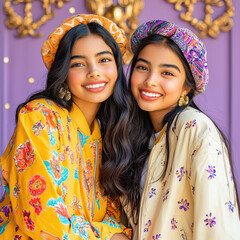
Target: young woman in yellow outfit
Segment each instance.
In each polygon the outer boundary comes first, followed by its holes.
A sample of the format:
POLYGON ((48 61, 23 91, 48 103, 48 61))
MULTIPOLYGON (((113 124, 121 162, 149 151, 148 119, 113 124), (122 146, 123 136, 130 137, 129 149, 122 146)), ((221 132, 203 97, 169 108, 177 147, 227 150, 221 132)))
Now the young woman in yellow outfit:
MULTIPOLYGON (((66 19, 58 28, 53 31, 43 45, 42 54, 44 62, 49 71, 45 90, 33 95, 24 103, 18 107, 16 115, 17 125, 14 133, 1 159, 2 177, 6 192, 0 202, 0 239, 6 240, 15 239, 23 240, 30 239, 66 240, 89 239, 127 239, 129 233, 119 221, 119 203, 110 199, 104 195, 99 186, 99 166, 103 157, 108 158, 107 148, 111 149, 112 130, 117 123, 119 128, 124 127, 126 132, 125 120, 129 115, 127 93, 127 88, 122 69, 122 55, 126 48, 126 38, 116 24, 106 18, 94 15, 83 14, 66 19), (102 149, 102 138, 109 144, 102 149)), ((118 139, 124 141, 124 134, 118 139)))

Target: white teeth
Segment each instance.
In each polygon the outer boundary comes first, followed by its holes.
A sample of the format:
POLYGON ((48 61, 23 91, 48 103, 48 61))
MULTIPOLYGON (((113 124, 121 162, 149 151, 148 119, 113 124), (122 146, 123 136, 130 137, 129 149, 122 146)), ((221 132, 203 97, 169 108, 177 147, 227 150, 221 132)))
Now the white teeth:
POLYGON ((92 88, 98 88, 102 87, 106 85, 106 83, 102 83, 100 84, 86 85, 85 87, 89 89, 92 88))
POLYGON ((142 95, 143 94, 149 97, 160 97, 161 95, 162 94, 153 93, 142 91, 142 95))

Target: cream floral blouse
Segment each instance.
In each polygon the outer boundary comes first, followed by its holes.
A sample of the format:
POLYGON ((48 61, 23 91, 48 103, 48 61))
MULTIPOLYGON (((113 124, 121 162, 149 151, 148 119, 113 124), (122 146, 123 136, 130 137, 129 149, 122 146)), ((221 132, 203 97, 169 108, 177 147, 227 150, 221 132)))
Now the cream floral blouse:
POLYGON ((233 180, 227 151, 217 129, 211 120, 204 114, 192 108, 188 107, 172 124, 169 134, 170 149, 169 156, 169 160, 165 177, 161 178, 164 168, 166 168, 166 138, 165 127, 161 132, 152 149, 148 164, 148 170, 144 189, 142 197, 138 227, 134 226, 131 216, 130 205, 125 206, 125 211, 135 231, 138 231, 138 239, 143 240, 240 240, 240 224, 236 196, 236 192, 233 180))

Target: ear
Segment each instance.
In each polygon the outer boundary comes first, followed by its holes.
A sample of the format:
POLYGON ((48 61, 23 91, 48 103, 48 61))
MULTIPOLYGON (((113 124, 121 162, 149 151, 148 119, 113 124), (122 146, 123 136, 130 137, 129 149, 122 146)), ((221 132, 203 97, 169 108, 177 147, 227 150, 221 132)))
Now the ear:
POLYGON ((191 88, 188 86, 186 84, 183 88, 182 95, 186 95, 190 92, 191 88))

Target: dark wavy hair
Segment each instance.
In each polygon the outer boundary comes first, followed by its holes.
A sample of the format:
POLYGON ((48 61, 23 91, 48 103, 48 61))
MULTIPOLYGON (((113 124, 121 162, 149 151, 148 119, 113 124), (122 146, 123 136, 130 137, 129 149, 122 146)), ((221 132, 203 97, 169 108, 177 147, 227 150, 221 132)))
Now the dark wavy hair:
MULTIPOLYGON (((141 195, 140 194, 140 182, 143 168, 150 151, 148 148, 149 141, 154 129, 149 116, 148 112, 141 110, 132 95, 131 95, 133 103, 132 116, 128 125, 133 125, 132 136, 130 136, 131 146, 133 147, 133 151, 130 157, 117 162, 115 162, 112 158, 111 163, 107 163, 104 169, 106 172, 104 175, 106 180, 101 182, 108 194, 113 197, 123 196, 127 203, 131 203, 133 220, 135 224, 137 224, 139 215, 141 195)), ((167 153, 166 160, 166 167, 160 179, 163 179, 166 174, 169 158, 169 153, 171 144, 169 142, 169 132, 174 121, 174 125, 176 123, 179 115, 188 105, 202 112, 194 102, 193 98, 196 92, 196 87, 194 79, 188 63, 177 44, 169 38, 156 34, 154 34, 141 41, 137 49, 131 62, 131 64, 128 87, 131 92, 131 77, 140 52, 143 48, 149 44, 163 43, 172 49, 178 56, 183 64, 186 74, 186 78, 185 82, 186 86, 190 87, 190 91, 187 95, 189 98, 189 103, 186 105, 181 107, 177 106, 171 111, 166 114, 163 120, 163 127, 167 122, 166 133, 166 149, 167 153), (174 118, 177 117, 175 123, 174 118)), ((220 130, 215 123, 214 123, 219 131, 224 142, 228 150, 230 158, 230 163, 232 168, 230 145, 226 137, 220 130)), ((235 178, 234 181, 236 183, 235 178)), ((239 207, 239 199, 238 202, 239 207)))
POLYGON ((122 61, 122 56, 118 45, 110 33, 99 24, 93 22, 91 23, 78 25, 70 30, 61 40, 53 63, 52 64, 47 76, 47 80, 45 89, 32 95, 23 103, 19 105, 16 111, 16 123, 17 123, 19 111, 25 105, 32 100, 45 98, 51 100, 56 103, 60 107, 71 111, 72 105, 72 100, 68 101, 64 99, 59 98, 58 94, 60 89, 66 82, 68 74, 72 47, 77 40, 83 37, 92 34, 98 34, 112 50, 116 63, 118 72, 118 76, 113 93, 110 97, 101 104, 96 117, 101 121, 101 130, 103 141, 103 159, 109 159, 112 155, 108 157, 108 153, 112 150, 116 148, 115 144, 118 140, 118 153, 116 154, 120 159, 125 158, 121 154, 128 152, 125 148, 125 143, 127 140, 128 133, 126 124, 130 115, 131 104, 132 100, 129 93, 126 80, 123 72, 122 61), (120 127, 121 133, 116 138, 115 133, 120 127))

